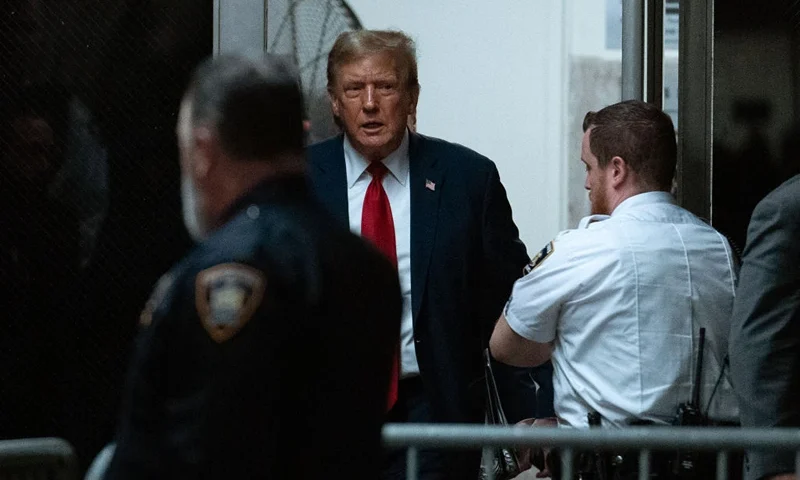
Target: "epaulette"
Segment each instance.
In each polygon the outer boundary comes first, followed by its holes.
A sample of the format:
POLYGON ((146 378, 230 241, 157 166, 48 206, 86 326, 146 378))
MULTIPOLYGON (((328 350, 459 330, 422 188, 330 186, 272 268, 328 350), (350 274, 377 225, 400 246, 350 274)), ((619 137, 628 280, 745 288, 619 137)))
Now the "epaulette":
POLYGON ((601 222, 606 220, 610 218, 610 215, 596 214, 581 218, 579 223, 577 229, 585 229, 589 227, 593 223, 601 222))

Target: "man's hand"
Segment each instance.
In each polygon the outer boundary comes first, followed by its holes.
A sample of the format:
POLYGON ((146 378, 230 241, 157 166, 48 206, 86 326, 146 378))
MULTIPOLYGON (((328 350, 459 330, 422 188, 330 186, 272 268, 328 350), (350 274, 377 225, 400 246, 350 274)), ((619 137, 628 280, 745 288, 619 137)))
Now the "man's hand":
MULTIPOLYGON (((550 463, 550 448, 542 448, 543 460, 543 466, 537 474, 536 478, 551 478, 551 473, 549 469, 550 463)), ((546 418, 538 419, 532 423, 534 427, 555 428, 558 426, 557 419, 553 417, 546 418)))
MULTIPOLYGON (((517 449, 520 471, 526 471, 532 467, 531 459, 531 448, 525 447, 521 447, 517 449)), ((532 426, 537 419, 531 418, 526 418, 516 423, 517 426, 532 426)))
MULTIPOLYGON (((525 471, 529 469, 533 466, 533 460, 534 454, 539 452, 534 452, 532 448, 520 448, 517 452, 519 461, 520 471, 525 471)), ((519 421, 516 425, 551 428, 557 426, 557 420, 551 417, 538 419, 530 418, 519 421)), ((537 478, 549 478, 551 474, 547 465, 550 449, 540 449, 543 460, 542 465, 534 465, 540 470, 536 475, 537 478)))

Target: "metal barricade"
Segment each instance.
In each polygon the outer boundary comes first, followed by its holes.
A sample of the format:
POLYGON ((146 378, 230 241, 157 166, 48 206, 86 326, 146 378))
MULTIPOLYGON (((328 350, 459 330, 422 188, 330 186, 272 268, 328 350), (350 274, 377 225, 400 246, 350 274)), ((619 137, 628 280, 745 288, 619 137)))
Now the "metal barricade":
POLYGON ((523 426, 400 424, 386 424, 383 430, 383 442, 387 448, 407 448, 408 480, 417 480, 418 454, 420 448, 448 449, 483 449, 484 458, 490 458, 495 447, 544 447, 561 449, 562 478, 573 478, 575 453, 582 450, 591 450, 619 448, 639 451, 639 479, 648 479, 650 472, 649 458, 652 451, 684 449, 711 451, 717 451, 717 480, 728 479, 728 451, 747 450, 774 450, 795 451, 795 470, 800 476, 800 429, 763 429, 684 427, 632 427, 624 429, 591 429, 535 428, 523 426))
POLYGON ((17 480, 39 479, 62 480, 74 480, 78 478, 78 468, 76 454, 71 444, 65 440, 58 438, 25 438, 27 439, 5 440, 0 441, 0 480, 12 479, 17 480))

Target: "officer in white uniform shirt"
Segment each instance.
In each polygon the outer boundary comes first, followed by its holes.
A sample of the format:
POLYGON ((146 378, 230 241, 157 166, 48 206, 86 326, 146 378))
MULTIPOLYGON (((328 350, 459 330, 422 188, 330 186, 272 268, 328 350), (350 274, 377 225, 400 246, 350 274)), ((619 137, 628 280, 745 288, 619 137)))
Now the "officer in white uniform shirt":
POLYGON ((560 426, 587 427, 587 413, 599 412, 602 426, 622 427, 632 421, 672 422, 679 405, 690 400, 697 358, 699 329, 705 328, 706 336, 702 373, 700 410, 716 420, 736 419, 737 411, 724 365, 737 271, 727 238, 678 205, 669 193, 676 162, 676 141, 671 118, 654 106, 637 101, 626 101, 586 115, 581 159, 585 164, 592 215, 583 219, 577 229, 562 232, 533 258, 524 277, 518 280, 490 340, 491 352, 498 361, 517 366, 537 366, 553 356, 555 407, 560 426))

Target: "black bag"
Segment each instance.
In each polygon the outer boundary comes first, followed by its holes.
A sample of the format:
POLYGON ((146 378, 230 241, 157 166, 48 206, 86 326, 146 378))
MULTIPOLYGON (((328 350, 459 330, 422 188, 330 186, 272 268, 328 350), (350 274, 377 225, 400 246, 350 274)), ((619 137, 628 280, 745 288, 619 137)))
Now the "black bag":
MULTIPOLYGON (((484 352, 484 358, 486 393, 486 423, 492 425, 509 425, 500 400, 495 378, 493 373, 491 356, 488 347, 484 352)), ((513 478, 520 474, 519 460, 516 451, 511 448, 500 447, 495 449, 492 458, 492 464, 488 465, 482 464, 479 476, 479 480, 484 480, 488 478, 487 468, 493 468, 496 480, 508 480, 513 478)))

